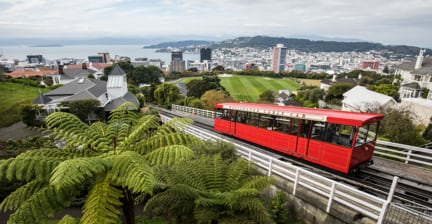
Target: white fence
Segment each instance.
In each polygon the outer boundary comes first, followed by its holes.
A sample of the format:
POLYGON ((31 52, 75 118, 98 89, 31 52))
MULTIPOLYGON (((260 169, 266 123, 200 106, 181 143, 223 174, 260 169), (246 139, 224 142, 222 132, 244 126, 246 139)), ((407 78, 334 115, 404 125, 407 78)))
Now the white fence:
MULTIPOLYGON (((237 150, 237 153, 249 161, 253 162, 259 167, 266 170, 268 175, 276 175, 293 184, 292 194, 295 195, 299 187, 303 187, 327 199, 327 205, 325 209, 329 213, 334 202, 341 204, 377 221, 378 224, 382 224, 387 207, 390 203, 398 178, 394 178, 392 187, 387 199, 385 200, 361 191, 348 185, 337 182, 283 161, 281 161, 270 156, 253 150, 238 144, 234 144, 237 150)), ((190 126, 183 131, 207 140, 222 141, 228 141, 216 135, 199 128, 190 126)), ((171 118, 161 115, 162 123, 171 118)))
MULTIPOLYGON (((376 148, 375 147, 374 155, 377 156, 388 158, 408 164, 420 166, 428 166, 432 167, 432 149, 430 149, 413 146, 396 143, 378 140, 376 148)), ((197 115, 210 118, 215 118, 215 112, 206 110, 189 107, 172 104, 172 111, 179 111, 197 115)))

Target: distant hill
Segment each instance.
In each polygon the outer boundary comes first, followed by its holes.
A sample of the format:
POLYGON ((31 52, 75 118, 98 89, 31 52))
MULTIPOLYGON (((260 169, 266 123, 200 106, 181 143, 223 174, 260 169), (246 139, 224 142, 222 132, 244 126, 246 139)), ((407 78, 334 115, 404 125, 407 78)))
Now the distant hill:
MULTIPOLYGON (((420 49, 419 47, 402 45, 383 45, 379 43, 363 42, 351 42, 329 41, 318 40, 314 41, 306 39, 260 36, 255 36, 253 37, 240 37, 215 43, 211 47, 216 49, 219 48, 247 47, 260 48, 267 48, 276 46, 276 44, 282 44, 289 49, 293 49, 305 52, 339 52, 356 51, 361 52, 373 50, 381 51, 386 50, 390 51, 396 54, 413 55, 418 55, 420 49)), ((425 49, 427 50, 426 54, 432 54, 431 49, 425 49)))
MULTIPOLYGON (((189 49, 198 46, 207 45, 214 49, 227 48, 232 48, 236 47, 241 48, 245 47, 260 48, 270 48, 276 46, 276 44, 282 44, 289 49, 292 49, 304 52, 346 52, 353 51, 362 52, 374 50, 379 51, 383 51, 387 50, 393 54, 408 55, 418 55, 420 47, 401 45, 383 45, 379 43, 375 43, 362 41, 354 41, 350 42, 344 41, 334 41, 312 40, 296 38, 275 37, 263 36, 255 36, 253 37, 240 37, 233 39, 224 40, 219 42, 207 41, 201 41, 191 40, 175 42, 166 42, 144 47, 147 48, 157 48, 167 52, 167 48, 172 47, 170 48, 189 49)), ((432 55, 431 49, 426 49, 426 55, 432 55)))
POLYGON ((204 46, 202 45, 208 46, 213 44, 214 43, 213 41, 197 40, 184 40, 186 41, 170 42, 166 42, 148 46, 143 47, 146 48, 154 48, 158 49, 163 48, 184 48, 194 46, 204 46))

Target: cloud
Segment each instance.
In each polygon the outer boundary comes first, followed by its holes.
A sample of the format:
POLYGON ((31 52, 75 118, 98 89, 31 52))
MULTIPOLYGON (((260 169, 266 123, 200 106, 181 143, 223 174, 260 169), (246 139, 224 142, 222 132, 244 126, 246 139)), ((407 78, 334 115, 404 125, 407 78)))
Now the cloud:
POLYGON ((432 47, 432 41, 428 37, 432 36, 432 29, 429 28, 432 23, 432 1, 424 0, 385 0, 381 1, 371 0, 356 1, 338 0, 289 0, 285 1, 275 0, 164 0, 160 1, 118 0, 91 1, 85 0, 64 1, 50 0, 17 1, 9 0, 0 0, 0 31, 3 37, 20 37, 24 36, 45 37, 79 37, 128 36, 142 37, 148 35, 188 35, 239 36, 260 34, 268 36, 315 35, 361 39, 388 44, 405 44, 432 47))

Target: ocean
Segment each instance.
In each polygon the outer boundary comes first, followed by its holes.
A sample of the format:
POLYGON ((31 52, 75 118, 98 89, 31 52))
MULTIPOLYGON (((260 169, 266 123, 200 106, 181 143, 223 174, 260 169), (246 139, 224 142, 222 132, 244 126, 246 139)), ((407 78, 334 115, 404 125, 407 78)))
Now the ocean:
MULTIPOLYGON (((41 47, 23 46, 0 46, 0 52, 3 56, 0 58, 11 60, 16 59, 21 60, 25 60, 27 55, 42 55, 47 60, 55 60, 65 58, 71 58, 88 60, 88 56, 92 56, 96 55, 100 52, 108 52, 113 59, 116 55, 123 56, 128 56, 133 60, 139 57, 145 57, 149 59, 160 59, 168 64, 171 60, 171 53, 157 53, 155 49, 144 49, 142 45, 66 45, 64 46, 41 47)), ((183 60, 199 60, 199 54, 183 53, 183 60)))

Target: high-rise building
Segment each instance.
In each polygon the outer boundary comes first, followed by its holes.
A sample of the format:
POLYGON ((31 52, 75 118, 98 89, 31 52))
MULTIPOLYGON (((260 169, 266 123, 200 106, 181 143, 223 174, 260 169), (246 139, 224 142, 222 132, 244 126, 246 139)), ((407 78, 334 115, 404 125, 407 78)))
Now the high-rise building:
POLYGON ((287 47, 286 49, 283 44, 277 44, 276 47, 273 48, 272 63, 272 71, 276 72, 276 73, 280 72, 285 71, 285 63, 287 51, 287 47))
POLYGON ((171 72, 183 72, 185 69, 185 61, 183 61, 182 52, 180 51, 172 51, 171 54, 172 61, 171 62, 171 72))
POLYGON ((35 63, 37 64, 44 63, 44 60, 42 55, 27 55, 27 59, 28 63, 35 63))
POLYGON ((204 60, 211 61, 211 56, 212 52, 210 48, 201 48, 200 51, 200 62, 204 62, 204 60))
POLYGON ((380 61, 376 60, 365 60, 360 63, 360 69, 367 70, 377 70, 379 69, 380 61))
POLYGON ((171 54, 172 61, 182 61, 183 59, 182 52, 180 51, 172 51, 171 54))

